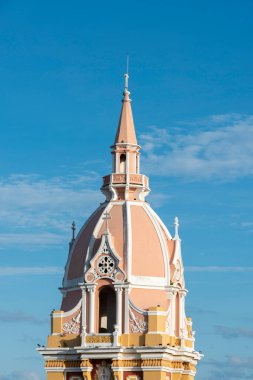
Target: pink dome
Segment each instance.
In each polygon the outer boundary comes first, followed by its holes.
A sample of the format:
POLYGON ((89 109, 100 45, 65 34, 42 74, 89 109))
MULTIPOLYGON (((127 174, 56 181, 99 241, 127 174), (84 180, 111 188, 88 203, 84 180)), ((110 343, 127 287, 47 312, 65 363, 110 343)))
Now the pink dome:
MULTIPOLYGON (((125 273, 127 281, 140 286, 148 283, 154 286, 168 286, 170 283, 170 266, 173 256, 174 246, 174 242, 169 232, 158 216, 147 202, 135 202, 127 201, 123 202, 111 201, 100 206, 91 216, 81 229, 71 248, 68 261, 65 270, 64 282, 63 283, 64 287, 74 286, 83 281, 86 273, 89 269, 91 260, 93 259, 97 252, 101 243, 102 236, 106 231, 106 222, 104 218, 105 211, 109 212, 111 218, 108 222, 108 226, 113 248, 120 259, 119 267, 125 273)), ((146 307, 144 298, 138 301, 139 307, 146 307)), ((138 291, 132 293, 137 296, 133 298, 139 298, 138 291)), ((166 304, 166 301, 163 296, 163 302, 158 302, 166 304)))

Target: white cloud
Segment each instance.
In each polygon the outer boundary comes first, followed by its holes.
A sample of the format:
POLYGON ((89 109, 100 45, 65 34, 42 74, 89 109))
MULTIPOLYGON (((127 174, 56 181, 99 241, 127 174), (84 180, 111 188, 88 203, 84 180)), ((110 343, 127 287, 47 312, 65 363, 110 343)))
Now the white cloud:
POLYGON ((233 266, 186 266, 185 269, 188 272, 233 272, 237 273, 246 272, 253 272, 253 267, 249 267, 233 266))
POLYGON ((54 266, 44 267, 21 267, 5 266, 1 266, 0 269, 0 276, 5 276, 30 275, 48 275, 59 274, 63 274, 63 268, 54 266))
POLYGON ((40 319, 33 315, 27 314, 22 311, 17 311, 1 310, 0 308, 0 322, 3 323, 21 323, 25 322, 31 324, 40 325, 44 323, 48 323, 48 320, 45 319, 45 320, 40 319))
POLYGON ((211 373, 204 378, 208 380, 219 379, 223 379, 227 380, 234 379, 240 379, 244 380, 253 378, 253 357, 240 357, 235 355, 231 356, 227 355, 226 357, 221 360, 214 359, 210 359, 206 358, 202 364, 211 367, 211 373))
POLYGON ((14 380, 18 379, 23 380, 41 380, 40 376, 36 373, 33 371, 15 371, 11 373, 6 375, 0 375, 0 380, 14 380))
POLYGON ((222 336, 225 339, 244 338, 253 338, 253 330, 243 327, 236 328, 218 325, 217 325, 215 326, 214 327, 215 333, 222 336))
POLYGON ((0 241, 1 249, 3 249, 6 245, 11 246, 20 245, 24 245, 28 246, 29 245, 33 246, 38 245, 42 246, 53 245, 57 245, 62 243, 66 240, 63 236, 59 234, 47 233, 7 233, 5 234, 0 234, 0 241))
POLYGON ((89 215, 103 198, 98 189, 94 190, 93 188, 98 178, 97 174, 93 172, 86 176, 77 176, 55 177, 47 179, 36 175, 13 175, 6 178, 0 178, 0 226, 1 230, 0 239, 1 248, 10 245, 28 246, 45 245, 56 245, 66 241, 66 233, 70 233, 70 225, 73 219, 82 224, 89 215))
POLYGON ((196 121, 194 128, 190 125, 188 131, 183 133, 177 129, 176 132, 173 128, 163 129, 152 127, 150 133, 140 135, 141 142, 143 147, 144 167, 142 171, 154 175, 181 177, 190 180, 207 179, 205 180, 214 179, 229 180, 241 177, 253 176, 253 115, 248 116, 233 114, 227 115, 215 115, 203 121, 196 121))

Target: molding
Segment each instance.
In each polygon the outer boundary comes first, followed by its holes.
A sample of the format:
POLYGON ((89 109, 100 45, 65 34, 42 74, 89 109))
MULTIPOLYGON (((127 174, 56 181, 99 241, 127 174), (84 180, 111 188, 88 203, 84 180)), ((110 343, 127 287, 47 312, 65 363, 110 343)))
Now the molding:
POLYGON ((74 314, 77 310, 81 308, 82 298, 81 298, 75 307, 68 311, 67 312, 57 313, 52 314, 52 317, 55 318, 62 317, 62 318, 70 316, 74 314))
POLYGON ((150 285, 156 287, 163 287, 167 286, 167 282, 165 277, 146 276, 140 276, 132 275, 131 278, 131 286, 140 285, 149 287, 150 285))

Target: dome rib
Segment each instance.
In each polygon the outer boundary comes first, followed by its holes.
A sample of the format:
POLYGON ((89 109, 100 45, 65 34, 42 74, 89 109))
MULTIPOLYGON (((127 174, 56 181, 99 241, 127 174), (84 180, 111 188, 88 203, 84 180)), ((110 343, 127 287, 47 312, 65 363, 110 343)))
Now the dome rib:
POLYGON ((63 279, 63 286, 66 287, 68 286, 69 278, 68 280, 69 275, 69 271, 71 262, 79 239, 84 232, 85 230, 92 221, 92 220, 96 215, 99 211, 100 211, 105 207, 104 205, 100 205, 90 216, 83 225, 76 237, 74 242, 69 252, 68 258, 67 262, 65 266, 65 271, 63 279))
POLYGON ((159 242, 160 242, 162 253, 163 251, 164 267, 165 271, 165 275, 168 285, 170 280, 169 265, 169 257, 166 243, 164 239, 163 233, 157 220, 157 215, 154 211, 149 205, 145 204, 144 205, 144 209, 152 222, 157 234, 159 242))

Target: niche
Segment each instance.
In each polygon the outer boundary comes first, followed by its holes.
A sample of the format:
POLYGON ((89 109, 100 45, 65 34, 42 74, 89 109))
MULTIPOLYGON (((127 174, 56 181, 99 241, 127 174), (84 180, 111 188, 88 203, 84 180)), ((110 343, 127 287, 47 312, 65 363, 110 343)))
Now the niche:
POLYGON ((114 330, 114 326, 116 323, 116 299, 114 290, 111 287, 107 286, 103 287, 99 293, 99 333, 112 333, 114 330))
POLYGON ((125 173, 126 171, 126 156, 125 154, 121 154, 120 157, 120 173, 125 173))

